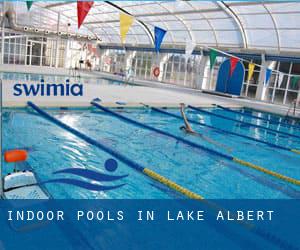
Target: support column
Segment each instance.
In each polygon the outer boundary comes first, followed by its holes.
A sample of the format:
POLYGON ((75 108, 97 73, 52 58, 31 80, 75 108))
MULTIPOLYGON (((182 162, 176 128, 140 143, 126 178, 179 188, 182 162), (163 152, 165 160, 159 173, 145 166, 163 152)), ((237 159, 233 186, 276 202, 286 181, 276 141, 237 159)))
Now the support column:
MULTIPOLYGON (((163 81, 164 79, 165 74, 164 73, 164 65, 167 61, 168 59, 168 55, 166 54, 161 58, 160 59, 159 65, 160 73, 160 74, 158 78, 158 81, 163 81)), ((152 72, 151 73, 152 75, 152 72)))
MULTIPOLYGON (((1 45, 1 64, 5 63, 4 62, 4 44, 5 46, 4 42, 5 34, 5 29, 4 31, 5 27, 5 21, 3 21, 2 24, 2 31, 1 38, 2 36, 1 45)), ((5 20, 4 18, 3 20, 5 20)))
POLYGON ((1 29, 2 27, 2 31, 1 38, 2 36, 1 45, 1 57, 0 61, 2 65, 4 62, 4 46, 5 30, 4 32, 5 26, 5 20, 6 20, 4 16, 4 14, 6 11, 6 2, 3 2, 3 10, 2 25, 1 29))
POLYGON ((203 55, 200 60, 199 67, 199 74, 197 74, 197 78, 196 83, 197 89, 207 89, 209 88, 210 72, 210 68, 208 67, 207 66, 209 59, 209 57, 203 55))
POLYGON ((266 91, 266 87, 264 85, 265 78, 266 72, 266 70, 269 64, 265 60, 265 56, 263 53, 261 56, 261 66, 259 76, 255 99, 260 100, 264 100, 266 91))
POLYGON ((71 68, 71 61, 72 59, 67 55, 69 55, 70 45, 70 40, 67 40, 66 43, 66 47, 64 53, 64 68, 71 68))
POLYGON ((272 64, 274 62, 270 61, 266 61, 265 59, 265 55, 263 53, 262 55, 262 60, 261 64, 262 66, 260 69, 259 79, 256 94, 255 99, 265 101, 267 100, 267 93, 268 85, 266 87, 264 83, 265 81, 267 67, 268 69, 272 64))
POLYGON ((132 61, 136 54, 136 51, 128 51, 125 56, 126 56, 125 67, 125 71, 127 80, 132 79, 130 80, 134 80, 135 76, 135 72, 132 67, 132 61))

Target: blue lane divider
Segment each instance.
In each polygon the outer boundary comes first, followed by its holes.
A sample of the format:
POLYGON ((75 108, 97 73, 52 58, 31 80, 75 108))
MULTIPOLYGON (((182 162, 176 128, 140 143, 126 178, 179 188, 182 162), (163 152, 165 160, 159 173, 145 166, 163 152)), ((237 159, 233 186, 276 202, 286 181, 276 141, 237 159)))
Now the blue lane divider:
POLYGON ((118 159, 124 163, 131 166, 135 169, 139 171, 143 171, 144 167, 136 163, 125 156, 99 142, 93 139, 73 128, 53 117, 41 109, 33 103, 28 101, 28 105, 32 108, 38 113, 52 122, 59 126, 63 128, 82 139, 87 142, 91 144, 96 146, 106 152, 118 159))
POLYGON ((260 166, 243 160, 228 154, 221 153, 212 149, 206 147, 201 145, 184 139, 184 138, 176 136, 167 132, 161 130, 134 120, 122 115, 110 110, 110 109, 106 108, 103 106, 94 102, 91 102, 91 104, 103 111, 112 115, 126 122, 142 128, 150 130, 177 140, 187 145, 206 151, 211 154, 219 156, 237 163, 241 165, 249 168, 254 169, 263 173, 287 182, 296 185, 300 186, 300 180, 289 177, 268 169, 264 168, 260 166))
MULTIPOLYGON (((64 123, 53 117, 41 109, 32 102, 28 102, 27 104, 42 116, 60 127, 61 127, 78 137, 95 146, 110 154, 124 163, 138 171, 145 174, 146 176, 150 177, 159 182, 160 182, 166 186, 183 194, 190 198, 202 200, 205 198, 192 192, 186 189, 156 173, 147 168, 144 167, 137 163, 136 163, 125 156, 99 142, 89 137, 64 123)), ((245 228, 255 233, 269 241, 274 244, 275 239, 276 241, 276 245, 278 244, 290 247, 293 247, 288 243, 274 235, 270 234, 255 226, 256 225, 244 224, 245 228)), ((216 206, 213 204, 214 208, 216 206)))
POLYGON ((190 105, 187 106, 192 109, 200 112, 203 113, 207 114, 211 116, 211 115, 225 119, 229 120, 250 126, 262 129, 269 131, 271 131, 275 133, 280 134, 287 136, 298 138, 300 139, 300 136, 277 130, 269 128, 259 125, 242 121, 225 116, 204 110, 190 105))
POLYGON ((261 117, 246 113, 230 109, 231 108, 224 107, 220 105, 216 105, 217 107, 232 113, 238 114, 243 116, 247 116, 248 117, 257 119, 269 122, 273 124, 276 124, 281 126, 293 128, 300 129, 300 126, 290 124, 282 123, 270 120, 271 119, 261 117))
POLYGON ((90 103, 99 109, 112 115, 120 119, 139 127, 153 131, 168 137, 170 137, 178 141, 195 148, 206 151, 210 152, 212 154, 231 160, 233 159, 233 157, 229 155, 224 154, 204 146, 185 139, 181 137, 174 135, 164 131, 145 124, 134 120, 117 113, 97 103, 93 102, 90 103))
MULTIPOLYGON (((250 140, 261 143, 263 143, 269 146, 280 149, 290 151, 292 150, 289 148, 274 144, 248 136, 244 135, 229 131, 219 128, 209 125, 199 122, 194 120, 188 119, 189 122, 195 124, 210 128, 210 129, 218 131, 224 134, 229 134, 235 136, 236 136, 250 140)), ((175 118, 182 120, 182 117, 178 115, 174 114, 158 108, 153 107, 149 107, 153 110, 160 113, 171 116, 175 118)))
MULTIPOLYGON (((53 117, 46 112, 42 110, 37 106, 31 102, 26 103, 39 114, 46 119, 47 119, 55 124, 71 133, 80 138, 88 143, 97 147, 106 152, 135 170, 156 181, 179 193, 180 193, 189 198, 201 200, 204 199, 202 196, 189 190, 189 189, 185 188, 170 180, 152 170, 141 165, 130 159, 122 154, 111 148, 106 146, 100 142, 93 139, 73 128, 53 117)), ((61 180, 64 181, 66 180, 61 180)), ((68 182, 70 181, 65 181, 68 182)))

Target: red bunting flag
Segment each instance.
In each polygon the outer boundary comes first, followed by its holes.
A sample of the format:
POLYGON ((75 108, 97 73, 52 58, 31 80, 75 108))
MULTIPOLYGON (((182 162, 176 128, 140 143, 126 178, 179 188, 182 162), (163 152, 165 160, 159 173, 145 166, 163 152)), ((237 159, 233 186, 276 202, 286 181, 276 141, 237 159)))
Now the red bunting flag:
POLYGON ((78 25, 78 29, 79 29, 85 18, 92 6, 94 2, 95 1, 77 1, 77 9, 78 25))
POLYGON ((230 75, 231 77, 233 73, 239 60, 239 59, 235 57, 231 57, 230 60, 230 75))

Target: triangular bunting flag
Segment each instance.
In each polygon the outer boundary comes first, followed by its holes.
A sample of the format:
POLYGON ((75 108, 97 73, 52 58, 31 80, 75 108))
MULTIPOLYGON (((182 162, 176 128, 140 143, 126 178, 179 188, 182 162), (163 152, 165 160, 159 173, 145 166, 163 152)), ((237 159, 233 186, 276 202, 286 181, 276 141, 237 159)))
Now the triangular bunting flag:
POLYGON ((230 75, 231 77, 233 73, 239 60, 239 59, 235 57, 231 57, 230 60, 230 75))
POLYGON ((300 78, 300 76, 293 76, 291 80, 291 88, 296 89, 298 84, 298 82, 300 78))
POLYGON ((33 1, 26 1, 27 9, 29 11, 33 3, 33 1))
POLYGON ((154 28, 155 42, 155 51, 158 53, 160 49, 161 44, 165 35, 167 31, 161 28, 155 26, 154 28))
POLYGON ((131 16, 123 13, 120 13, 120 35, 122 43, 124 43, 126 38, 127 32, 128 34, 129 29, 133 23, 134 19, 135 18, 131 16))
POLYGON ((77 1, 77 9, 78 25, 78 29, 79 29, 88 13, 92 6, 94 2, 92 1, 77 1))
POLYGON ((212 69, 215 63, 217 55, 218 54, 217 51, 216 51, 212 49, 210 49, 210 69, 212 69))
POLYGON ((278 83, 277 84, 278 88, 280 88, 283 81, 284 75, 283 73, 279 72, 278 79, 278 83))
POLYGON ((254 71, 255 68, 255 64, 253 63, 249 63, 248 68, 248 73, 247 82, 249 82, 252 78, 254 71))
POLYGON ((266 87, 268 85, 272 72, 272 70, 268 68, 267 67, 266 72, 264 84, 266 87))
POLYGON ((192 55, 193 51, 196 46, 196 44, 193 40, 189 39, 187 39, 186 42, 185 52, 185 56, 186 62, 191 55, 192 55))

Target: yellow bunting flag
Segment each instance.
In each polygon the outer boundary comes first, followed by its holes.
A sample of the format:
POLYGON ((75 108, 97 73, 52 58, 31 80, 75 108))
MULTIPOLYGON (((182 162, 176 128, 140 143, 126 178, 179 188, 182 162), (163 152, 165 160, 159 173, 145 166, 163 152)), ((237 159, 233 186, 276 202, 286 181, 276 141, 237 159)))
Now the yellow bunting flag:
POLYGON ((134 20, 134 17, 131 16, 126 14, 120 13, 120 34, 122 43, 126 42, 125 41, 126 36, 134 20))
POLYGON ((249 82, 250 81, 252 77, 254 72, 255 64, 253 63, 249 63, 248 68, 248 76, 247 81, 249 82))

